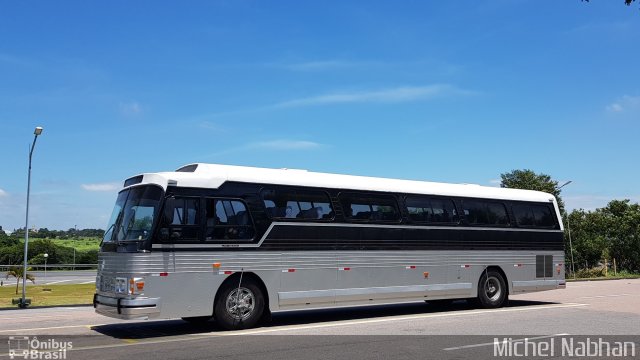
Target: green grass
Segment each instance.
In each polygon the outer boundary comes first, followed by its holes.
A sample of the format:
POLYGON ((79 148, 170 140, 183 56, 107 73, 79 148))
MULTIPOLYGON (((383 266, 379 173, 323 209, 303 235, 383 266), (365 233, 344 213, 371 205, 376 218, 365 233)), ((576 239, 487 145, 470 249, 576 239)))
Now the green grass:
POLYGON ((565 276, 567 281, 603 280, 628 279, 635 279, 640 278, 640 274, 627 271, 628 270, 621 270, 614 274, 614 270, 609 270, 606 274, 606 276, 603 268, 593 268, 591 269, 583 269, 576 271, 576 275, 575 279, 570 273, 565 276))
POLYGON ((101 239, 97 238, 81 238, 79 239, 50 239, 53 243, 62 246, 74 248, 78 251, 98 250, 101 239))
MULTIPOLYGON (((27 290, 26 297, 31 299, 31 306, 51 306, 64 305, 87 304, 91 304, 95 290, 95 284, 73 284, 69 285, 28 285, 27 290), (50 291, 44 291, 44 289, 50 289, 50 291)), ((12 304, 12 299, 21 297, 21 286, 18 291, 18 295, 15 294, 15 282, 5 282, 4 286, 0 288, 0 308, 15 308, 18 306, 12 304)))
MULTIPOLYGON (((47 238, 43 239, 39 238, 35 238, 31 237, 30 241, 45 240, 53 241, 52 242, 57 245, 66 247, 75 248, 79 252, 91 250, 98 250, 102 238, 94 237, 90 237, 74 239, 53 239, 47 238)), ((24 245, 24 239, 20 239, 20 243, 24 245)))

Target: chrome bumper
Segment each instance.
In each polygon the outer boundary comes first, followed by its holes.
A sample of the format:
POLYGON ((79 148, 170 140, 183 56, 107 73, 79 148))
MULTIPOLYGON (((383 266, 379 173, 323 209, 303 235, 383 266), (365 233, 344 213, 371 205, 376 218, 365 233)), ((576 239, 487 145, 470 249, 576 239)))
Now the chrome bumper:
POLYGON ((97 294, 94 294, 93 306, 94 306, 96 313, 110 317, 122 319, 148 319, 158 316, 160 312, 160 298, 141 298, 131 299, 110 297, 97 294))

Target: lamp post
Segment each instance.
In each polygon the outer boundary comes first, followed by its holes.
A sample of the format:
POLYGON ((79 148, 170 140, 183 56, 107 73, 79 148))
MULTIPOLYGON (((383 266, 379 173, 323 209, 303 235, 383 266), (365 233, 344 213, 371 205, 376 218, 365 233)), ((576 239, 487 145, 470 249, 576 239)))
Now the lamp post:
POLYGON ((44 253, 44 259, 45 263, 44 274, 45 282, 46 284, 47 274, 47 267, 48 253, 44 253))
POLYGON ((28 305, 26 301, 26 280, 27 270, 28 250, 29 228, 28 226, 29 222, 29 203, 30 193, 31 171, 32 156, 37 138, 38 136, 42 134, 43 128, 41 127, 36 127, 34 131, 34 139, 29 152, 28 180, 27 196, 26 209, 25 232, 24 255, 23 272, 22 297, 20 301, 18 306, 21 308, 26 308, 28 305))
MULTIPOLYGON (((567 227, 570 246, 571 260, 571 269, 574 280, 576 278, 575 271, 574 261, 571 236, 570 226, 569 215, 567 212, 567 227)), ((558 187, 558 191, 559 190, 563 187, 573 182, 570 180, 558 187)))

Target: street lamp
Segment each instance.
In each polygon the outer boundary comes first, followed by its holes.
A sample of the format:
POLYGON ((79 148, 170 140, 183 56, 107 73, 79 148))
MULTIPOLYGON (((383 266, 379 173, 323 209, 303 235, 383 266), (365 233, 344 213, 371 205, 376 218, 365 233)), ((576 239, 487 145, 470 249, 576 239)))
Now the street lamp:
POLYGON ((44 256, 45 265, 44 272, 44 278, 45 278, 44 280, 46 284, 47 274, 47 265, 48 253, 45 253, 44 256))
MULTIPOLYGON (((574 258, 573 254, 572 243, 570 227, 569 215, 567 212, 567 227, 570 246, 571 260, 571 268, 574 279, 576 278, 574 262, 574 258)), ((563 187, 573 182, 570 180, 558 187, 558 191, 559 190, 563 187)))
POLYGON ((27 196, 26 209, 25 232, 24 255, 23 272, 23 276, 22 297, 20 301, 18 306, 21 308, 25 308, 29 305, 26 302, 26 279, 27 271, 28 249, 29 229, 28 225, 29 217, 29 203, 30 193, 31 171, 32 156, 37 138, 38 136, 42 134, 43 128, 41 127, 36 127, 34 131, 34 139, 29 152, 28 180, 27 196))
POLYGON ((573 182, 571 181, 573 180, 568 180, 570 181, 566 181, 565 183, 558 187, 558 191, 559 190, 563 187, 573 182))

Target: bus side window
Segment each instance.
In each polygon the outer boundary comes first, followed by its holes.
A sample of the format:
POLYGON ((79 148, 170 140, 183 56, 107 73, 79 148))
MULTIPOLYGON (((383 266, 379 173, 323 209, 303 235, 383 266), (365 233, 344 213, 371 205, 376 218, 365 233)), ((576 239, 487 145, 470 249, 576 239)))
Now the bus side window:
POLYGON ((410 196, 406 198, 406 204, 409 217, 413 222, 434 223, 453 223, 458 222, 458 218, 455 206, 451 199, 431 198, 416 196, 410 196))
POLYGON ((555 217, 553 216, 549 207, 544 205, 534 205, 532 207, 537 227, 555 227, 555 217))
POLYGON ((547 205, 529 204, 517 204, 512 207, 516 220, 517 225, 521 227, 548 228, 552 228, 556 226, 555 219, 550 209, 547 205))
POLYGON ((345 211, 345 217, 350 220, 356 221, 373 222, 395 222, 400 220, 400 215, 395 198, 391 196, 374 194, 358 193, 341 193, 339 196, 342 206, 345 211))
POLYGON ((206 199, 207 219, 205 239, 208 241, 225 240, 248 240, 253 239, 255 232, 251 218, 244 203, 238 200, 216 199, 206 199))
POLYGON ((262 189, 261 194, 264 202, 267 215, 272 219, 314 220, 333 220, 334 214, 329 196, 326 192, 317 190, 299 189, 280 187, 276 189, 262 189))
POLYGON ((161 240, 166 242, 181 241, 198 241, 200 238, 200 212, 199 208, 200 202, 200 198, 186 198, 177 197, 173 198, 168 198, 165 202, 165 207, 162 227, 160 231, 161 240))
POLYGON ((463 206, 464 212, 467 222, 471 225, 498 226, 509 226, 509 219, 507 214, 505 205, 502 203, 479 200, 463 200, 463 206))

